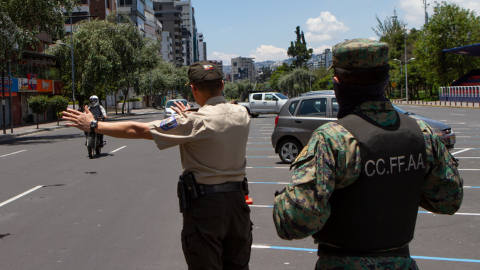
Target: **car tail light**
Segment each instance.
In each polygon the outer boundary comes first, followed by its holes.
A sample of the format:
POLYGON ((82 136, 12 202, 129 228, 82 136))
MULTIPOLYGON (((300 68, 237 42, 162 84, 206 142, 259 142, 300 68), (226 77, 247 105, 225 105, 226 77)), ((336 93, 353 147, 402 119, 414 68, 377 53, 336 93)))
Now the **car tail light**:
POLYGON ((448 134, 452 133, 451 129, 446 129, 442 131, 446 134, 448 134))
POLYGON ((278 115, 275 119, 275 126, 276 128, 279 118, 279 117, 278 115))

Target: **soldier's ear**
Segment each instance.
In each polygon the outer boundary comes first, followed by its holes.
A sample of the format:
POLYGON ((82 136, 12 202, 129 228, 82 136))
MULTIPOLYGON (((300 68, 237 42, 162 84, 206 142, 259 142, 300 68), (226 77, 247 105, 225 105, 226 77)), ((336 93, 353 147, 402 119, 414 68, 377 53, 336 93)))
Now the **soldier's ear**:
POLYGON ((339 81, 337 77, 335 76, 334 75, 333 80, 338 83, 339 83, 339 81))

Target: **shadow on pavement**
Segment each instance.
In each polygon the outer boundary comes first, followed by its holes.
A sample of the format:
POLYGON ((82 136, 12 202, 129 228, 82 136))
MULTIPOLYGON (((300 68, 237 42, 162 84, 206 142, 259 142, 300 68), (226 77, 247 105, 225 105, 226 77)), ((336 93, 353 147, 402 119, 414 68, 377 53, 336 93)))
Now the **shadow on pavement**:
POLYGON ((18 137, 10 139, 6 139, 2 141, 0 141, 0 145, 26 145, 54 143, 59 141, 60 140, 76 139, 77 138, 85 137, 85 135, 81 134, 65 134, 67 135, 63 135, 41 136, 32 136, 18 137))

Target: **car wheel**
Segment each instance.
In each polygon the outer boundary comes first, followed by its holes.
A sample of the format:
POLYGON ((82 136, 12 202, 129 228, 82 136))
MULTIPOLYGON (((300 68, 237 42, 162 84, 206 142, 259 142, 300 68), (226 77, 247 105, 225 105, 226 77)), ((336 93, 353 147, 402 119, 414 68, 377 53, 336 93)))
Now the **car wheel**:
POLYGON ((302 149, 301 145, 300 144, 297 140, 293 139, 288 139, 283 141, 282 141, 279 147, 279 156, 281 160, 285 163, 290 164, 296 159, 302 149))

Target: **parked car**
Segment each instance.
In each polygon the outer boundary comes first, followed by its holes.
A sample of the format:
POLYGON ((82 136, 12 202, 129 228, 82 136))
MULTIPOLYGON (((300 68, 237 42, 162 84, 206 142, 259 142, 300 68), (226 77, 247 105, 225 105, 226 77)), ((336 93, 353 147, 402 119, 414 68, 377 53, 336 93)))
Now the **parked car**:
POLYGON ((178 114, 173 110, 171 108, 172 106, 175 107, 177 106, 174 103, 174 101, 181 102, 186 106, 187 104, 187 100, 183 99, 173 99, 168 101, 167 102, 165 106, 164 113, 164 118, 167 118, 173 115, 174 115, 178 114))
POLYGON ((247 108, 247 110, 251 117, 256 117, 260 114, 266 114, 273 113, 278 114, 283 106, 287 101, 288 97, 280 93, 272 92, 265 93, 250 93, 248 102, 239 102, 238 104, 243 106, 247 108))
MULTIPOLYGON (((322 93, 311 93, 298 97, 290 99, 286 103, 275 120, 275 128, 271 138, 272 145, 281 160, 285 163, 292 163, 310 139, 313 132, 320 126, 329 122, 338 120, 337 115, 339 107, 333 91, 322 91, 322 93)), ((448 149, 453 149, 456 139, 451 127, 446 124, 436 120, 410 113, 394 105, 395 110, 399 113, 403 113, 415 118, 421 119, 433 128, 443 141, 448 149)))

